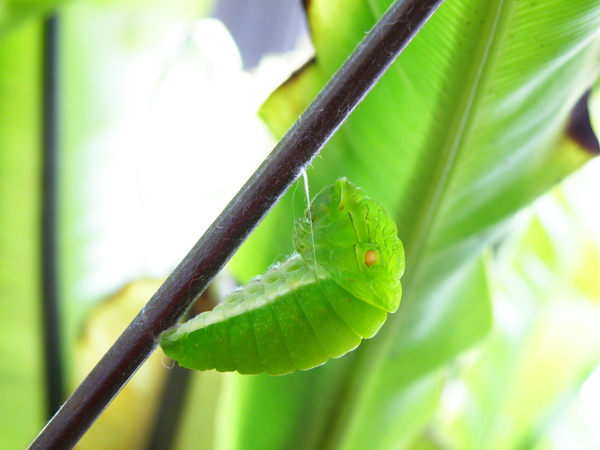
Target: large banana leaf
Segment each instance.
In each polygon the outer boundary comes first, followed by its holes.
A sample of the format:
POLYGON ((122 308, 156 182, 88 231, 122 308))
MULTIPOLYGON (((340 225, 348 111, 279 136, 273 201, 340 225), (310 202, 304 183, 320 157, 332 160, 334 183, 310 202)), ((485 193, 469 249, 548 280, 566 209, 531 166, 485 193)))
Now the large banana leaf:
MULTIPOLYGON (((318 369, 282 378, 258 377, 231 377, 232 388, 238 395, 222 406, 239 429, 222 441, 235 447, 273 448, 290 443, 296 447, 391 448, 410 442, 431 414, 440 385, 439 369, 490 331, 491 316, 488 291, 480 257, 482 250, 504 233, 507 219, 590 158, 591 154, 571 141, 565 131, 571 109, 598 74, 600 2, 596 0, 539 2, 534 0, 447 0, 308 170, 311 189, 315 192, 339 176, 347 176, 394 213, 407 254, 403 304, 373 340, 363 343, 353 354, 318 369)), ((262 113, 276 134, 282 134, 390 3, 386 0, 316 1, 308 3, 308 14, 317 58, 270 97, 262 113)), ((238 256, 235 266, 242 279, 254 275, 290 248, 274 247, 291 235, 291 221, 302 209, 300 195, 292 190, 260 227, 238 256)))
MULTIPOLYGON (((443 403, 435 420, 435 439, 446 448, 597 448, 600 440, 594 415, 584 413, 587 402, 596 409, 597 397, 586 392, 583 381, 593 389, 594 378, 589 376, 600 361, 600 335, 597 324, 600 320, 600 245, 597 220, 579 221, 593 201, 599 185, 593 165, 549 195, 544 196, 531 209, 536 214, 522 213, 515 233, 503 243, 489 268, 496 281, 493 288, 496 317, 494 330, 482 345, 459 365, 448 386, 445 397, 453 400, 443 403)), ((600 370, 596 369, 596 386, 600 377, 600 370)))

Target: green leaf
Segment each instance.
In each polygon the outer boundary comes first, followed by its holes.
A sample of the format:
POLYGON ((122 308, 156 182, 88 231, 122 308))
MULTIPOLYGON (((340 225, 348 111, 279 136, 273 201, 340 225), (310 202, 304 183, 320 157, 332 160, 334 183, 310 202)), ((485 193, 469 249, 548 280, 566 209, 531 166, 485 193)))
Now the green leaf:
POLYGON ((2 357, 0 368, 0 432, 3 448, 25 448, 44 423, 42 355, 39 313, 39 243, 34 237, 38 235, 40 219, 37 187, 40 183, 39 116, 40 57, 41 27, 34 22, 15 30, 0 41, 0 316, 3 320, 0 329, 0 353, 2 357))
POLYGON ((10 32, 17 27, 33 17, 39 17, 50 12, 66 0, 3 0, 0 4, 0 36, 10 32))
MULTIPOLYGON (((598 257, 599 249, 582 226, 575 221, 572 213, 559 203, 559 195, 545 197, 535 204, 534 214, 522 224, 523 231, 504 243, 491 269, 497 282, 494 288, 494 301, 497 319, 494 331, 476 354, 462 363, 448 388, 448 398, 454 399, 442 406, 440 418, 435 425, 437 440, 452 448, 538 448, 563 448, 566 442, 556 441, 555 430, 566 419, 575 419, 572 408, 582 393, 580 389, 583 382, 600 361, 600 335, 597 324, 600 319, 597 272, 586 281, 586 288, 596 285, 595 289, 581 289, 581 267, 576 263, 598 257)), ((575 444, 579 448, 593 448, 584 445, 586 429, 583 422, 575 422, 567 428, 567 446, 575 444)))
MULTIPOLYGON (((377 337, 354 352, 352 363, 335 385, 329 385, 331 401, 325 421, 329 438, 320 441, 345 448, 384 447, 418 431, 419 424, 399 435, 397 429, 402 415, 396 411, 397 403, 420 377, 427 376, 485 335, 489 329, 489 300, 477 258, 485 247, 505 233, 505 220, 592 157, 568 138, 564 130, 571 108, 593 81, 598 71, 598 28, 600 24, 600 4, 597 0, 538 2, 534 0, 457 0, 446 2, 404 52, 308 170, 311 189, 316 191, 337 176, 345 176, 383 203, 395 216, 407 255, 404 302, 377 337)), ((388 1, 349 1, 310 2, 308 12, 317 55, 314 62, 274 93, 263 108, 263 115, 277 134, 282 134, 386 8, 388 1)), ((233 266, 244 279, 262 271, 272 260, 288 250, 280 245, 290 233, 294 212, 301 211, 301 196, 291 190, 247 244, 233 266)), ((308 406, 289 435, 300 435, 303 417, 320 417, 308 406)), ((264 426, 257 411, 246 405, 246 413, 254 417, 255 434, 264 426)), ((298 387, 290 385, 290 397, 304 400, 309 393, 297 394, 298 387)), ((269 399, 255 399, 256 408, 264 408, 269 399)), ((268 383, 244 379, 246 386, 268 383)), ((269 416, 269 428, 278 420, 269 416)))

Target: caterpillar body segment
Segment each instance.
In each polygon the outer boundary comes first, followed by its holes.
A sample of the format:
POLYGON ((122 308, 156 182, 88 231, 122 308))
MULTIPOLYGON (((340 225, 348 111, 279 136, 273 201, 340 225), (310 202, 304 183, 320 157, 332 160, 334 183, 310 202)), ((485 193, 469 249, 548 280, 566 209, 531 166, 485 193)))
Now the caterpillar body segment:
POLYGON ((177 360, 181 366, 201 370, 236 371, 246 374, 268 373, 276 376, 298 370, 306 370, 325 363, 329 358, 337 358, 358 346, 362 338, 372 337, 385 320, 387 313, 364 302, 351 295, 331 279, 317 279, 305 264, 298 265, 299 255, 295 254, 287 262, 272 268, 268 272, 280 272, 277 283, 269 283, 264 291, 254 285, 267 284, 260 277, 236 291, 211 312, 202 314, 188 322, 163 334, 161 344, 166 354, 177 360))

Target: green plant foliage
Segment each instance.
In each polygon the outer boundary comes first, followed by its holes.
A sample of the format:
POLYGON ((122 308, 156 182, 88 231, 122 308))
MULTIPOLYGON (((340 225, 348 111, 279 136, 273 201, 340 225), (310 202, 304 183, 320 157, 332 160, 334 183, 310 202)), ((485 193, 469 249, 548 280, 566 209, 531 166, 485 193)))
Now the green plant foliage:
MULTIPOLYGON (((584 399, 581 385, 600 361, 600 335, 597 325, 600 318, 599 272, 587 273, 584 287, 580 281, 590 259, 597 259, 600 251, 597 231, 593 235, 576 220, 582 214, 561 204, 564 190, 542 198, 520 223, 515 234, 504 243, 489 268, 496 281, 493 291, 496 316, 495 329, 480 348, 458 365, 446 389, 445 400, 431 428, 436 439, 443 447, 460 448, 484 447, 494 449, 517 448, 596 448, 599 441, 595 417, 589 417, 595 437, 591 436, 583 420, 570 428, 578 431, 561 436, 559 427, 576 415, 576 406, 579 401, 598 402, 593 398, 584 399)), ((573 197, 566 203, 573 206, 573 197)), ((584 195, 589 201, 593 196, 584 195)))
MULTIPOLYGON (((598 362, 597 335, 600 254, 584 232, 573 232, 582 242, 564 239, 564 223, 539 213, 518 236, 497 250, 513 215, 592 157, 564 132, 571 108, 598 75, 600 0, 447 0, 307 171, 313 194, 343 175, 359 185, 392 214, 408 254, 402 306, 385 323, 378 335, 347 355, 312 370, 279 377, 213 373, 195 374, 194 390, 187 400, 177 448, 269 449, 493 447, 539 448, 560 442, 559 432, 577 411, 579 386, 598 362), (566 270, 572 276, 567 283, 555 279, 566 270), (462 402, 456 410, 456 386, 462 402)), ((197 98, 185 90, 176 91, 200 109, 210 103, 210 113, 170 120, 158 123, 147 117, 150 104, 175 111, 181 104, 161 101, 161 81, 179 84, 181 71, 168 78, 180 55, 193 34, 177 34, 208 8, 205 2, 83 0, 65 3, 61 18, 61 77, 60 280, 67 376, 74 376, 76 337, 95 333, 92 327, 82 334, 83 319, 96 301, 138 275, 152 273, 152 258, 159 249, 172 246, 176 230, 157 227, 157 210, 168 221, 189 224, 188 211, 211 215, 199 193, 222 191, 222 184, 198 187, 207 172, 216 172, 212 161, 192 164, 174 149, 188 148, 204 159, 232 143, 225 134, 245 135, 232 113, 245 109, 222 100, 205 86, 197 98), (226 116, 230 133, 213 133, 219 140, 188 144, 186 128, 205 139, 212 116, 226 116), (150 185, 151 194, 142 196, 147 216, 136 219, 138 194, 150 185), (172 193, 194 192, 181 212, 172 193), (152 158, 161 162, 160 172, 146 173, 152 158), (165 134, 148 132, 154 126, 165 134)), ((40 67, 41 15, 59 2, 8 1, 0 9, 0 307, 3 363, 0 367, 0 448, 24 448, 43 425, 43 395, 39 324, 38 259, 40 67)), ((317 58, 275 92, 261 111, 276 136, 281 136, 384 11, 391 0, 306 0, 317 58)), ((290 252, 293 224, 307 205, 301 189, 292 189, 237 255, 233 267, 239 280, 247 281, 290 252)), ((129 415, 115 404, 117 419, 105 415, 94 431, 105 438, 129 415)), ((210 64, 201 64, 190 78, 221 80, 225 72, 210 64)), ((205 47, 200 60, 223 51, 223 47, 205 47)), ((242 92, 228 86, 234 98, 242 92)))
POLYGON ((41 26, 31 23, 5 36, 0 42, 0 315, 2 321, 0 328, 0 353, 2 357, 0 368, 0 448, 24 448, 44 423, 44 410, 43 377, 39 312, 39 241, 35 238, 38 234, 40 220, 38 190, 40 179, 39 121, 40 47, 41 26))
POLYGON ((60 4, 65 2, 65 0, 3 0, 0 4, 0 38, 6 33, 10 33, 14 29, 26 21, 31 19, 43 17, 43 15, 49 13, 60 4))
MULTIPOLYGON (((490 332, 491 318, 489 290, 480 256, 483 249, 503 234, 509 217, 592 157, 568 139, 564 131, 570 110, 597 75, 600 4, 597 0, 539 2, 531 0, 454 0, 445 3, 331 141, 308 171, 312 189, 319 189, 335 176, 346 175, 383 203, 395 218, 408 255, 403 305, 374 339, 361 346, 340 374, 334 367, 289 379, 289 390, 282 381, 262 377, 232 381, 244 385, 245 400, 232 400, 231 409, 241 408, 250 421, 232 444, 234 448, 252 447, 266 448, 261 437, 280 424, 287 432, 283 440, 295 438, 299 449, 316 444, 338 448, 394 448, 416 434, 433 411, 434 402, 425 401, 440 389, 434 382, 426 390, 417 382, 430 376, 490 332), (262 414, 275 399, 260 394, 271 389, 285 391, 289 399, 288 408, 273 415, 262 414), (405 398, 420 398, 431 407, 406 419, 401 410, 405 398), (316 386, 327 394, 309 405, 304 403, 316 386), (307 421, 319 430, 304 435, 307 421), (298 382, 301 376, 311 377, 311 382, 298 382), (301 412, 292 403, 303 402, 301 412)), ((316 52, 315 61, 281 87, 267 102, 261 112, 277 135, 281 135, 387 7, 388 1, 313 1, 308 4, 308 14, 316 52)), ((289 216, 300 209, 290 194, 281 202, 243 249, 234 266, 243 279, 262 271, 281 251, 279 235, 289 228, 289 216)))

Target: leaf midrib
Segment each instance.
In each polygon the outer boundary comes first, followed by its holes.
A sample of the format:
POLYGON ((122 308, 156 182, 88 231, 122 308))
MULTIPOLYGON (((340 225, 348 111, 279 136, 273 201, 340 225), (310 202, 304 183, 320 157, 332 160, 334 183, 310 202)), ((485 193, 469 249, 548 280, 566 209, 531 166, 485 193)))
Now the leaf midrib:
POLYGON ((472 67, 464 85, 467 89, 462 90, 465 94, 460 97, 457 103, 455 119, 447 129, 446 138, 440 152, 443 156, 436 168, 436 173, 432 177, 431 188, 425 197, 424 206, 420 209, 406 240, 407 254, 411 255, 412 269, 407 267, 406 286, 408 292, 412 281, 418 278, 417 274, 422 270, 424 258, 422 257, 424 250, 434 233, 441 228, 438 220, 437 213, 442 210, 441 206, 447 198, 456 168, 466 147, 462 144, 474 125, 474 119, 484 100, 482 93, 486 90, 493 75, 498 56, 498 50, 506 35, 506 27, 514 9, 514 2, 507 0, 495 0, 496 6, 490 6, 489 11, 496 11, 495 16, 487 19, 491 24, 483 29, 489 29, 488 36, 482 42, 473 60, 479 62, 477 66, 472 67))
MULTIPOLYGON (((493 75, 498 60, 498 49, 504 41, 514 9, 514 3, 509 0, 497 0, 487 9, 495 15, 488 14, 488 26, 484 26, 483 30, 488 31, 486 38, 480 40, 481 43, 473 60, 476 64, 472 65, 460 96, 457 100, 457 105, 455 119, 448 126, 443 146, 438 150, 442 156, 429 185, 431 189, 424 195, 423 207, 419 209, 411 230, 405 241, 407 254, 411 259, 404 276, 405 294, 403 301, 409 296, 422 271, 426 270, 427 265, 423 257, 426 248, 436 230, 440 229, 437 215, 444 203, 463 149, 462 143, 473 125, 473 120, 483 103, 484 97, 481 93, 485 91, 493 75)), ((371 346, 368 352, 360 352, 360 359, 356 361, 355 369, 349 376, 350 382, 345 385, 356 387, 356 392, 348 394, 346 405, 339 405, 339 410, 346 411, 346 415, 341 415, 336 422, 335 436, 330 440, 331 448, 343 448, 350 442, 354 419, 364 411, 371 398, 371 393, 377 389, 379 369, 393 344, 398 326, 402 326, 401 321, 392 316, 380 332, 386 336, 378 340, 378 347, 371 346)))

